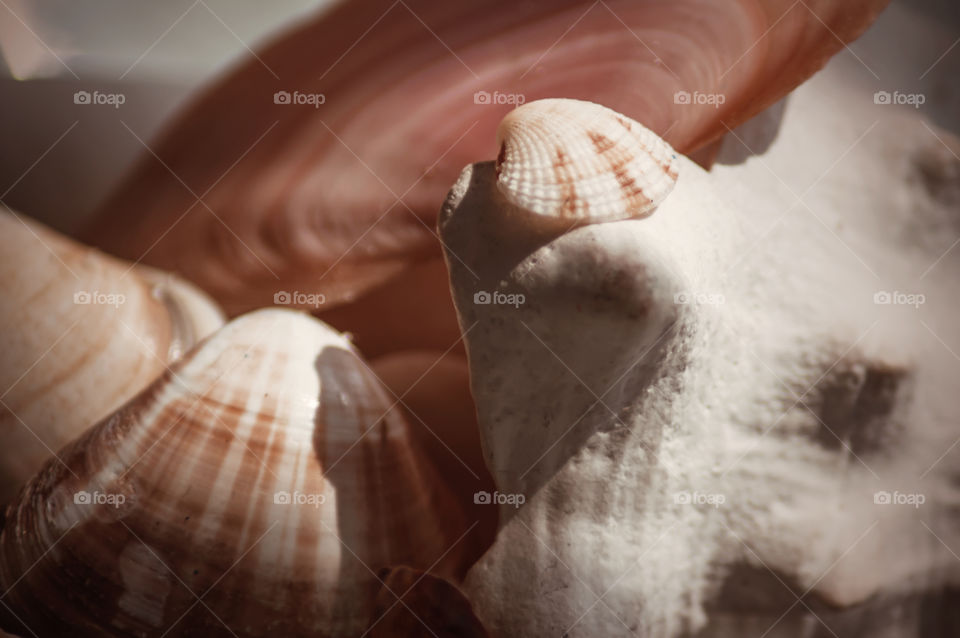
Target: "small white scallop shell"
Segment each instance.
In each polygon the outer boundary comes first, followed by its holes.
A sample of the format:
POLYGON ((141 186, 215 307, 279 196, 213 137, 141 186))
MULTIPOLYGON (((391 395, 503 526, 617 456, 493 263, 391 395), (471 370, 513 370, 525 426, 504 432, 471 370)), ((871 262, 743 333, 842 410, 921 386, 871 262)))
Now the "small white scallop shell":
POLYGON ((557 218, 575 223, 590 223, 644 217, 650 214, 672 190, 677 178, 676 152, 664 141, 644 126, 608 108, 590 102, 568 99, 545 99, 522 105, 508 114, 498 126, 497 139, 500 150, 497 160, 497 187, 509 202, 535 215, 557 218))

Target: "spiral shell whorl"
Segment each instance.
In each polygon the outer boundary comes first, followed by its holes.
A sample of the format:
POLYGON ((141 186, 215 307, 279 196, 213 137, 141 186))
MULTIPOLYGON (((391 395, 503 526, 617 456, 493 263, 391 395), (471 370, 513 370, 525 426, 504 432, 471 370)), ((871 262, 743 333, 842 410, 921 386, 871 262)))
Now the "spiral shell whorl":
POLYGON ((668 144, 642 125, 605 107, 589 102, 567 99, 549 99, 532 102, 515 109, 504 118, 496 132, 500 151, 497 161, 497 186, 509 202, 534 215, 559 218, 574 223, 590 223, 648 216, 671 191, 677 179, 676 153, 668 144))

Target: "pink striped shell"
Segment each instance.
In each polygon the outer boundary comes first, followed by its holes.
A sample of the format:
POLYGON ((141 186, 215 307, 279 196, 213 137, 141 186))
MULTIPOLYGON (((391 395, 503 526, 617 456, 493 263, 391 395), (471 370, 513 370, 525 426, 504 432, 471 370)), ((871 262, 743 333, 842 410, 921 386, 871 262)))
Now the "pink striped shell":
POLYGON ((497 187, 509 202, 534 215, 562 218, 577 224, 645 217, 651 213, 673 189, 678 173, 675 150, 644 126, 608 108, 590 102, 568 99, 544 99, 525 104, 510 112, 499 125, 496 138, 500 148, 497 164, 497 187))

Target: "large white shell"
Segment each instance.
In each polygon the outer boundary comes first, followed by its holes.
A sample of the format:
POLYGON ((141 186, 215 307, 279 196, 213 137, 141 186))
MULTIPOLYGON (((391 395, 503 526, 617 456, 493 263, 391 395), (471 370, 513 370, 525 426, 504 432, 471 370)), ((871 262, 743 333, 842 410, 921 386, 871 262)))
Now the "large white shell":
POLYGON ((521 106, 508 114, 498 127, 497 138, 500 150, 497 162, 497 185, 501 193, 513 204, 536 215, 559 218, 575 224, 643 217, 649 215, 671 191, 677 179, 676 153, 668 144, 642 125, 610 109, 590 102, 568 99, 544 99, 521 106))
POLYGON ((386 393, 343 336, 305 314, 272 308, 237 318, 187 354, 166 375, 59 454, 66 466, 52 459, 10 506, 0 538, 0 591, 6 592, 4 606, 40 635, 103 636, 355 636, 370 622, 379 569, 398 563, 452 574, 463 549, 464 518, 442 481, 412 445, 401 409, 386 393))

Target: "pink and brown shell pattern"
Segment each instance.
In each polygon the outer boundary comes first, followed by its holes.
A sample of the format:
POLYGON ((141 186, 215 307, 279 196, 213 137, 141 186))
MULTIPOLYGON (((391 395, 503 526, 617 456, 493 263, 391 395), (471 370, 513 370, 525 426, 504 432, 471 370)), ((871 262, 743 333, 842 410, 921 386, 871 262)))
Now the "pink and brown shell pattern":
POLYGON ((678 176, 677 155, 672 147, 644 126, 608 108, 591 102, 568 99, 545 99, 526 104, 510 112, 502 121, 496 134, 500 150, 496 163, 498 189, 510 203, 534 215, 560 218, 574 225, 643 217, 650 215, 673 188, 678 176))

